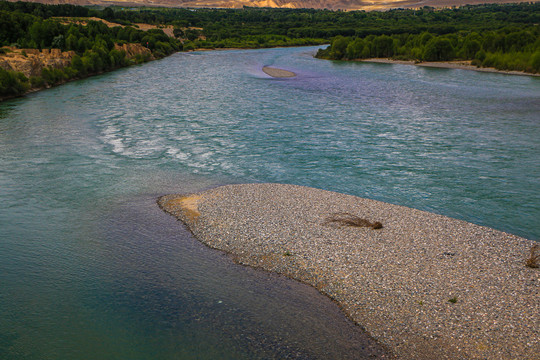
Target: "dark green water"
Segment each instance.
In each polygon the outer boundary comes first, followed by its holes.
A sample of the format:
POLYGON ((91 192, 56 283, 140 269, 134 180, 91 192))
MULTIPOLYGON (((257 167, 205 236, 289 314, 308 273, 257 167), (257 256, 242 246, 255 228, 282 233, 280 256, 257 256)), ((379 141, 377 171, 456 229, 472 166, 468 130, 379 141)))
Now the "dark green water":
POLYGON ((363 338, 358 328, 348 323, 335 305, 314 290, 285 279, 234 265, 226 256, 201 246, 173 219, 156 208, 155 200, 160 194, 197 191, 222 184, 244 182, 283 182, 322 188, 436 212, 534 239, 540 238, 540 79, 452 70, 428 69, 409 66, 328 62, 312 59, 313 47, 248 51, 228 51, 179 54, 148 64, 73 83, 0 104, 0 359, 5 359, 362 358, 363 338), (297 78, 273 80, 260 71, 267 64, 297 72, 297 78))

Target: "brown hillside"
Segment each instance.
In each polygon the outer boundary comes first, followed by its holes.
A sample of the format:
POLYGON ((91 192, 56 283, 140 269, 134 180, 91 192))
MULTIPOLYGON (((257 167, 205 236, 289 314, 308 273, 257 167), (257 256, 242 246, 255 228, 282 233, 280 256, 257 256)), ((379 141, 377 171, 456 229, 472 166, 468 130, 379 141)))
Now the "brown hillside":
MULTIPOLYGON (((119 26, 123 27, 126 25, 123 25, 105 20, 100 18, 94 17, 83 18, 63 17, 56 17, 55 19, 59 20, 62 24, 71 24, 71 23, 83 25, 87 25, 89 21, 98 21, 102 22, 109 27, 114 27, 119 26)), ((174 37, 173 31, 174 29, 173 25, 158 26, 149 24, 139 23, 135 23, 135 27, 143 31, 147 31, 151 29, 161 29, 164 33, 170 37, 174 37)))
POLYGON ((419 8, 425 6, 429 6, 438 8, 456 6, 482 4, 487 2, 492 3, 513 3, 526 2, 521 0, 408 0, 124 0, 126 1, 118 0, 113 1, 105 0, 26 0, 32 2, 37 2, 49 4, 101 5, 104 6, 114 5, 127 6, 148 6, 171 7, 212 8, 240 8, 244 6, 259 7, 288 8, 302 8, 356 10, 385 10, 395 8, 419 8))

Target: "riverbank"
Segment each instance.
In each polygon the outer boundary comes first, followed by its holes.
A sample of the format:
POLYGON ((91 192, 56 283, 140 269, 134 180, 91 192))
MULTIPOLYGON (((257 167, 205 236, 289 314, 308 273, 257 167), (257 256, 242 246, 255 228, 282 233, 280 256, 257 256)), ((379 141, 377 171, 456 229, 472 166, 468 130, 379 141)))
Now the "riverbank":
POLYGON ((193 195, 170 195, 160 198, 159 205, 166 211, 183 221, 199 240, 211 247, 230 253, 236 262, 283 274, 311 285, 337 302, 351 319, 362 326, 377 340, 403 359, 538 359, 540 352, 539 313, 540 271, 524 266, 533 241, 465 222, 426 212, 352 196, 299 186, 271 184, 248 184, 221 187, 193 195), (382 228, 345 226, 348 220, 359 220, 352 215, 365 219, 368 223, 382 222, 382 228))
MULTIPOLYGON (((87 74, 83 76, 78 76, 70 79, 64 80, 52 85, 45 85, 31 88, 23 93, 19 94, 0 96, 0 102, 21 97, 40 91, 65 84, 69 82, 88 78, 93 76, 100 75, 106 72, 114 71, 126 67, 124 66, 118 68, 87 74)), ((291 71, 264 66, 261 70, 268 75, 274 77, 279 78, 296 77, 295 73, 291 71)), ((227 48, 222 48, 218 49, 199 49, 186 51, 186 52, 201 51, 214 51, 237 50, 257 50, 255 49, 227 48)), ((129 55, 128 59, 132 58, 139 53, 133 51, 131 48, 126 51, 126 46, 135 44, 124 44, 123 47, 118 49, 123 50, 129 55)), ((162 59, 163 57, 155 58, 151 52, 148 52, 150 55, 145 62, 162 59)), ((136 63, 128 66, 138 65, 141 63, 136 63)), ((29 67, 31 72, 36 72, 30 67, 29 67)), ((175 54, 176 52, 173 53, 165 56, 169 56, 175 54)), ((142 46, 141 49, 148 50, 142 46)), ((305 45, 309 47, 313 45, 305 45)), ((30 77, 33 73, 27 76, 30 77)), ((39 70, 41 74, 41 67, 39 70)), ((0 63, 2 60, 0 57, 0 63)), ((14 70, 11 67, 10 70, 14 70)))
POLYGON ((508 71, 487 67, 479 67, 472 65, 472 61, 459 61, 437 62, 420 62, 401 60, 396 60, 385 58, 372 58, 368 59, 355 60, 355 61, 373 63, 396 64, 411 65, 423 67, 437 68, 466 70, 482 72, 497 73, 510 75, 533 76, 538 77, 540 74, 530 73, 519 71, 508 71))
MULTIPOLYGON (((110 69, 106 71, 103 71, 87 74, 83 76, 79 76, 72 78, 60 81, 54 84, 50 85, 44 85, 36 87, 32 87, 27 90, 23 93, 10 95, 0 96, 0 103, 8 100, 20 98, 30 94, 57 87, 75 81, 86 79, 95 76, 101 75, 105 73, 114 71, 126 67, 118 67, 120 68, 110 69)), ((152 59, 151 62, 156 59, 152 59)), ((128 66, 133 66, 132 64, 128 66)))
MULTIPOLYGON (((7 75, 12 77, 12 82, 19 85, 19 89, 9 94, 0 95, 0 102, 6 100, 24 96, 39 91, 62 85, 69 82, 83 79, 130 66, 162 58, 154 55, 148 48, 136 43, 114 44, 114 50, 124 55, 122 57, 126 64, 107 68, 97 71, 80 71, 73 66, 73 60, 76 56, 75 51, 67 51, 63 52, 59 49, 20 49, 13 47, 0 47, 0 69, 5 70, 7 75)), ((17 87, 11 84, 12 89, 17 87)), ((85 66, 80 63, 81 68, 85 66)))

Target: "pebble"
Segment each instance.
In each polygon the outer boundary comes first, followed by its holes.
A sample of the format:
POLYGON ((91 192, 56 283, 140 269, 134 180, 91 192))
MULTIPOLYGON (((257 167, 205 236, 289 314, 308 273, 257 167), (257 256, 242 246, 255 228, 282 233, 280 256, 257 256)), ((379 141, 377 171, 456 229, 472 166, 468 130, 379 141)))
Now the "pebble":
POLYGON ((311 285, 338 303, 348 316, 400 359, 540 359, 540 271, 524 265, 534 241, 455 219, 410 208, 313 188, 280 184, 242 184, 223 186, 197 194, 167 195, 157 201, 163 209, 183 221, 198 239, 209 246, 231 254, 236 262, 280 273, 311 285), (328 216, 344 212, 374 222, 381 222, 384 228, 341 226, 327 223, 328 216), (182 204, 194 206, 198 216, 193 217, 193 208, 188 213, 182 204), (197 200, 193 202, 179 201, 194 195, 197 200))

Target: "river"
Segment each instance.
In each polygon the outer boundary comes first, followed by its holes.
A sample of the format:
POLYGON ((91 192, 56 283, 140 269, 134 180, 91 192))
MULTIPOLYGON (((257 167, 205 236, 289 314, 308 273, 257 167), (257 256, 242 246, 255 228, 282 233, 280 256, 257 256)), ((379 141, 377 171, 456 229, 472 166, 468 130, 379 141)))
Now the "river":
POLYGON ((313 59, 316 47, 254 50, 237 50, 178 53, 164 59, 75 82, 0 104, 0 359, 143 359, 362 358, 379 351, 331 302, 311 288, 281 277, 236 265, 225 255, 202 246, 180 223, 157 208, 155 198, 166 193, 188 193, 230 183, 277 182, 311 186, 435 212, 536 240, 540 238, 540 78, 398 65, 336 62, 313 59), (266 64, 298 73, 295 78, 273 79, 261 71, 266 64))

